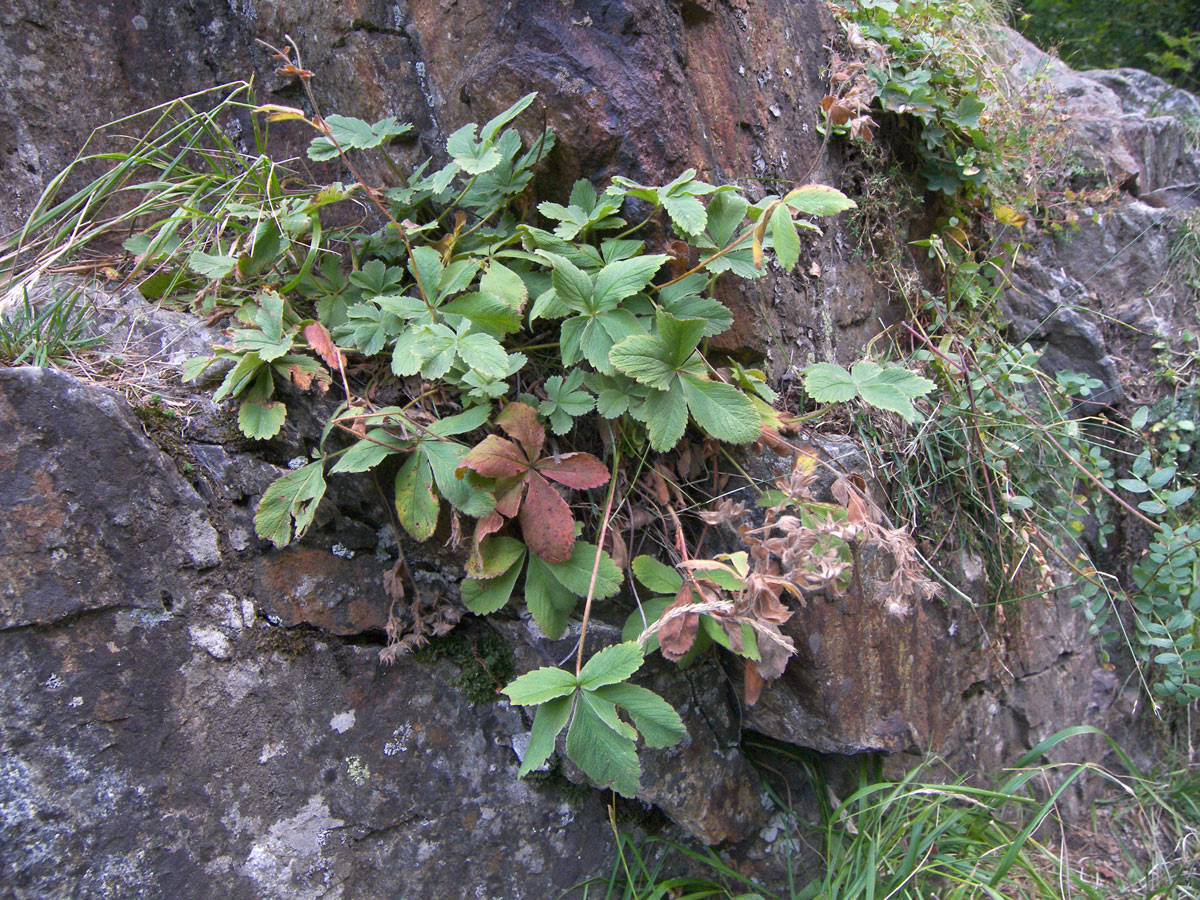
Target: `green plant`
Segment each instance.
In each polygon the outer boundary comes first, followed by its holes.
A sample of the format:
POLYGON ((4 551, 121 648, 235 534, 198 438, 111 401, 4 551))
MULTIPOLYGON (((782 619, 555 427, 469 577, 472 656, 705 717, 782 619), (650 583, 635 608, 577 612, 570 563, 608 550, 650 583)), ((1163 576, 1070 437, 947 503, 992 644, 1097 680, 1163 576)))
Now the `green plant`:
MULTIPOLYGON (((665 701, 627 681, 641 665, 648 634, 583 658, 593 602, 617 595, 624 581, 611 522, 630 505, 641 471, 661 471, 654 455, 684 446, 702 467, 729 454, 725 446, 767 439, 783 448, 782 420, 762 374, 707 353, 707 339, 727 330, 733 317, 712 294, 717 277, 759 277, 769 249, 788 271, 801 259, 800 231, 855 205, 834 188, 811 184, 751 203, 734 186, 704 184, 691 169, 661 187, 617 178, 603 189, 577 181, 566 204, 527 202, 534 169, 555 144, 551 133, 526 140, 512 123, 535 101, 531 93, 481 126, 468 124, 447 139, 445 165, 400 169, 387 146, 409 127, 392 118, 373 123, 270 104, 252 108, 247 87, 238 86, 203 113, 182 102, 162 108, 147 137, 112 158, 114 171, 62 202, 49 193, 6 255, 18 285, 133 224, 128 273, 149 296, 168 297, 230 322, 226 342, 184 369, 192 381, 218 373, 214 399, 239 401, 238 427, 247 438, 264 441, 280 434, 288 413, 279 385, 344 394, 315 447, 265 491, 254 518, 258 534, 281 548, 310 529, 330 478, 362 473, 389 481, 395 527, 416 541, 469 535, 463 603, 480 616, 497 612, 518 596, 546 635, 557 639, 582 599, 582 625, 574 673, 553 667, 526 674, 506 688, 513 702, 538 708, 525 773, 540 764, 564 727, 568 754, 596 782, 630 796, 639 789, 635 740, 662 747, 680 739, 683 724, 665 701), (303 185, 263 153, 242 155, 223 137, 221 118, 250 111, 270 122, 294 122, 316 131, 308 157, 337 164, 353 178, 348 184, 303 185), (321 210, 333 203, 360 203, 377 217, 366 226, 326 227, 321 210), (378 187, 364 176, 370 156, 382 162, 393 183, 378 187), (666 252, 652 252, 647 240, 660 225, 672 230, 666 252), (90 218, 97 209, 116 209, 105 221, 90 218), (59 247, 69 232, 84 237, 59 247)), ((780 649, 778 595, 790 577, 816 591, 839 580, 855 540, 904 543, 865 518, 861 486, 846 480, 841 504, 818 504, 797 492, 774 502, 767 521, 780 530, 794 504, 818 545, 792 554, 783 570, 771 569, 766 537, 745 532, 756 558, 683 559, 698 609, 720 634, 716 641, 762 664, 759 679, 777 677, 788 654, 768 653, 756 635, 771 634, 780 649), (802 574, 808 563, 829 569, 802 574)), ((401 615, 389 623, 389 659, 444 632, 457 616, 428 615, 414 607, 407 627, 401 615)), ((311 76, 289 50, 277 51, 281 70, 308 86, 311 76)), ((393 598, 405 594, 403 559, 389 578, 393 598)), ((863 399, 886 407, 893 398, 867 387, 863 399)), ((918 379, 903 383, 910 399, 929 389, 918 379)), ((659 520, 689 515, 669 501, 659 520)), ((897 562, 905 578, 913 574, 911 555, 897 562)), ((689 621, 678 614, 659 628, 689 621)))
POLYGON ((12 365, 29 365, 41 367, 61 363, 78 353, 96 346, 102 339, 90 333, 91 316, 80 291, 58 292, 36 304, 30 299, 26 288, 21 295, 21 303, 0 311, 0 361, 12 365))
MULTIPOLYGON (((821 874, 807 883, 791 883, 788 900, 853 900, 888 897, 904 900, 1006 898, 1057 900, 1063 896, 1102 897, 1037 835, 1054 819, 1057 800, 1086 772, 1105 773, 1086 764, 1061 768, 1041 762, 1044 753, 1077 735, 1097 732, 1093 728, 1066 728, 1040 743, 994 782, 960 779, 948 784, 934 780, 934 763, 922 763, 895 782, 880 778, 878 757, 861 759, 858 788, 839 800, 807 752, 759 740, 751 743, 758 751, 802 766, 808 775, 821 813, 817 824, 806 822, 778 793, 767 787, 786 824, 777 853, 789 857, 801 836, 811 834, 820 842, 821 874)), ((655 839, 640 847, 618 833, 618 859, 607 883, 590 883, 586 896, 663 899, 680 890, 687 896, 782 900, 779 894, 744 877, 714 853, 655 839), (699 874, 668 878, 661 874, 673 855, 676 869, 683 863, 699 874)))
POLYGON ((867 50, 866 85, 855 93, 852 111, 843 98, 827 97, 826 112, 831 127, 850 127, 848 116, 875 100, 882 110, 913 118, 920 128, 914 145, 922 164, 921 173, 929 190, 952 195, 965 188, 980 191, 995 177, 992 171, 997 162, 993 136, 983 125, 981 119, 1000 87, 982 76, 991 71, 978 62, 987 53, 982 38, 994 20, 989 5, 978 0, 845 0, 837 6, 859 48, 867 50))

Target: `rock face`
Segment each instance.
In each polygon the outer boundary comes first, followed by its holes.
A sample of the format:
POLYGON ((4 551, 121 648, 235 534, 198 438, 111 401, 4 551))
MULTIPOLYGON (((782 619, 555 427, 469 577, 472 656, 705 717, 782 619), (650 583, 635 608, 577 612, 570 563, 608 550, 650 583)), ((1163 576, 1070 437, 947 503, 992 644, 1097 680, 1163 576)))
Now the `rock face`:
POLYGON ((1120 189, 1115 196, 1097 205, 1094 220, 1081 219, 1076 229, 1035 231, 1024 237, 1032 246, 1019 258, 1004 305, 1014 339, 1045 348, 1042 365, 1047 371, 1072 370, 1097 378, 1103 385, 1090 399, 1102 405, 1116 405, 1123 399, 1122 381, 1143 381, 1154 341, 1173 338, 1194 324, 1194 288, 1179 278, 1172 261, 1171 244, 1187 212, 1200 206, 1200 149, 1189 136, 1186 123, 1200 114, 1200 99, 1137 69, 1075 73, 1017 36, 1010 35, 1007 47, 1017 75, 1047 74, 1051 90, 1069 113, 1068 136, 1075 172, 1064 173, 1063 186, 1080 191, 1115 186, 1120 189))
MULTIPOLYGON (((608 860, 600 840, 609 827, 599 793, 566 799, 560 786, 517 780, 517 745, 529 727, 518 710, 497 704, 475 707, 455 686, 453 664, 424 665, 409 659, 386 673, 377 666, 377 646, 357 646, 274 627, 258 612, 279 593, 276 585, 259 586, 234 550, 221 559, 209 509, 143 431, 123 399, 50 370, 0 368, 0 407, 5 445, 0 468, 4 617, 0 641, 9 674, 0 687, 0 846, 5 897, 384 897, 463 897, 464 885, 485 897, 545 897, 603 870, 608 860)), ((322 566, 307 557, 280 563, 319 580, 322 566)))
MULTIPOLYGON (((406 660, 386 671, 374 661, 392 608, 381 581, 391 555, 371 487, 348 479, 336 487, 303 544, 276 552, 253 537, 252 508, 268 483, 311 446, 311 422, 293 408, 287 436, 253 452, 231 440, 229 421, 202 399, 182 396, 170 435, 115 394, 52 371, 0 368, 0 652, 7 663, 0 699, 0 896, 47 897, 544 898, 610 869, 612 848, 605 804, 566 763, 530 782, 515 779, 530 725, 524 713, 500 703, 473 706, 458 688, 459 663, 406 660)), ((423 157, 463 121, 482 121, 530 90, 539 90, 544 121, 559 133, 559 147, 537 189, 557 200, 576 177, 667 180, 689 165, 711 180, 737 180, 758 196, 805 177, 837 185, 844 171, 836 141, 822 159, 815 129, 830 16, 817 0, 607 0, 486 3, 481 0, 286 0, 14 1, 0 15, 0 208, 13 226, 97 122, 254 72, 267 102, 302 102, 253 39, 297 38, 325 112, 412 119, 419 137, 401 153, 423 157)), ((859 597, 810 603, 787 624, 801 654, 752 710, 740 706, 736 673, 700 665, 682 678, 649 664, 644 676, 683 712, 690 736, 681 747, 646 753, 640 801, 663 811, 680 834, 770 857, 770 827, 759 780, 736 745, 742 727, 830 754, 935 750, 961 767, 997 768, 1066 724, 1112 725, 1120 717, 1118 687, 1061 591, 1006 618, 990 611, 980 561, 959 553, 945 573, 958 590, 898 621, 859 597)), ((1073 139, 1084 165, 1124 186, 1116 205, 1072 237, 1036 233, 1005 304, 1012 330, 1046 347, 1045 365, 1089 372, 1105 385, 1095 403, 1119 403, 1128 363, 1190 303, 1182 286, 1163 280, 1173 208, 1191 204, 1200 166, 1171 113, 1194 111, 1195 100, 1136 72, 1074 74, 1013 38, 1014 71, 1046 70, 1076 111, 1073 139)), ((793 276, 774 275, 723 296, 738 318, 721 349, 780 370, 816 358, 857 359, 865 340, 897 314, 836 221, 793 276)), ((174 390, 178 363, 207 339, 197 323, 123 298, 140 315, 122 346, 163 364, 154 389, 174 390)), ((554 645, 515 619, 499 625, 515 646, 518 671, 563 659, 573 635, 554 645)), ((417 580, 452 596, 460 572, 445 558, 408 555, 417 580)), ((275 129, 280 148, 299 148, 309 135, 275 129)), ((498 680, 484 666, 474 674, 494 690, 498 680)))
POLYGON ((196 572, 221 564, 217 534, 205 514, 204 503, 144 435, 137 421, 121 414, 117 397, 88 389, 71 378, 50 370, 26 368, 0 371, 0 508, 0 543, 6 562, 0 594, 0 628, 47 624, 99 609, 116 608, 163 610, 187 592, 196 572))

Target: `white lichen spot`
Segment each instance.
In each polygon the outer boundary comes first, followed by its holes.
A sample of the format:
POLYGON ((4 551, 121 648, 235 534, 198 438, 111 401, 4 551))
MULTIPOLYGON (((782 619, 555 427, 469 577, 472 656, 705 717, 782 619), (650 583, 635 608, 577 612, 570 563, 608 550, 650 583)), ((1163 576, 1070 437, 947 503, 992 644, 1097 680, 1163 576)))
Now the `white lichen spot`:
POLYGON ((408 743, 411 739, 413 732, 412 725, 405 723, 397 727, 393 732, 392 739, 387 742, 383 749, 383 755, 390 757, 407 750, 408 748, 408 743))
POLYGON ((232 648, 228 639, 219 631, 215 628, 207 626, 189 626, 189 636, 192 642, 214 659, 221 661, 229 660, 232 656, 232 648))
POLYGON ((149 27, 148 22, 145 17, 139 14, 134 16, 131 20, 131 23, 135 30, 140 31, 145 31, 149 27))
POLYGON ((259 764, 264 764, 272 759, 285 753, 285 745, 281 742, 264 744, 258 760, 259 764))
POLYGON ((429 859, 433 854, 435 849, 430 842, 422 840, 417 849, 416 856, 418 863, 423 863, 429 859))
POLYGON ((307 464, 307 458, 303 456, 298 456, 291 459, 287 462, 287 467, 292 470, 297 470, 307 464))
POLYGON ((68 705, 72 708, 78 708, 82 706, 84 701, 82 696, 75 696, 70 700, 68 705))
POLYGON ((248 628, 253 626, 257 617, 255 605, 250 599, 243 599, 241 602, 241 609, 243 626, 248 628))
POLYGON ((335 543, 331 548, 331 553, 339 558, 348 559, 353 559, 355 555, 355 551, 351 550, 340 543, 335 543))
POLYGON ((276 822, 253 845, 242 866, 243 873, 253 879, 267 896, 285 896, 292 900, 336 900, 342 896, 341 885, 331 884, 331 871, 323 850, 328 834, 346 823, 332 816, 322 797, 312 797, 296 815, 276 822))
POLYGON ((57 692, 61 690, 66 686, 57 674, 53 674, 43 683, 43 687, 48 691, 53 692, 57 692))
POLYGON ((343 734, 355 726, 356 715, 355 710, 351 710, 334 715, 330 721, 330 727, 338 733, 343 734))
POLYGON ((348 775, 353 782, 360 786, 364 785, 369 779, 371 774, 367 765, 363 762, 358 755, 347 757, 346 762, 348 775))

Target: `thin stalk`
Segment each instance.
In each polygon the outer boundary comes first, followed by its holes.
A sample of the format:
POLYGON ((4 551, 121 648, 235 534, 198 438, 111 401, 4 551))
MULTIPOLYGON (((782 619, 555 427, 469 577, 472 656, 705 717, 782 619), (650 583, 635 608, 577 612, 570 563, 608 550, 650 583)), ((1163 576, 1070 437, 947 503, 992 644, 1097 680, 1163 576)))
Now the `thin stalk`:
POLYGON ((658 211, 662 208, 661 203, 658 203, 644 219, 616 235, 612 240, 619 240, 638 230, 649 222, 658 211))
POLYGON ((614 460, 611 468, 608 495, 597 542, 597 548, 585 603, 576 660, 576 675, 578 676, 582 668, 586 636, 598 573, 603 553, 604 542, 610 522, 613 500, 615 495, 621 457, 619 443, 614 448, 614 460))

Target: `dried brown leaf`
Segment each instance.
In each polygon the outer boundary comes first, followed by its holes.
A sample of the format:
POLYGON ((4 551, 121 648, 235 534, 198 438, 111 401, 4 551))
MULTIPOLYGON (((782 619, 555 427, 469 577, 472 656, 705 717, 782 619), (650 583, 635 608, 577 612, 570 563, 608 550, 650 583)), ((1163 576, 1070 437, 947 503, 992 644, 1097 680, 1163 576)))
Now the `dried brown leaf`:
MULTIPOLYGON (((659 630, 657 634, 662 654, 668 660, 677 661, 685 655, 691 648, 698 632, 699 618, 698 614, 682 614, 670 618, 659 630)), ((693 601, 692 587, 685 583, 678 592, 673 602, 664 612, 664 618, 675 610, 692 605, 693 601)))
POLYGON ((303 329, 303 335, 310 348, 332 369, 336 371, 343 369, 345 362, 342 352, 337 346, 330 334, 320 322, 314 322, 303 329))

